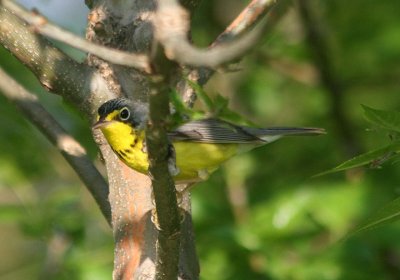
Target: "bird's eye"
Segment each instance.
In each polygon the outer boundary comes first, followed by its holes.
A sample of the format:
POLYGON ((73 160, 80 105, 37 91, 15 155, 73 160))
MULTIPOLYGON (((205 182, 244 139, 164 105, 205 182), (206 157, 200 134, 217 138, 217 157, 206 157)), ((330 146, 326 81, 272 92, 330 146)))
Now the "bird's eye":
POLYGON ((120 120, 124 121, 128 120, 130 116, 130 112, 128 108, 125 107, 121 109, 119 115, 120 120))

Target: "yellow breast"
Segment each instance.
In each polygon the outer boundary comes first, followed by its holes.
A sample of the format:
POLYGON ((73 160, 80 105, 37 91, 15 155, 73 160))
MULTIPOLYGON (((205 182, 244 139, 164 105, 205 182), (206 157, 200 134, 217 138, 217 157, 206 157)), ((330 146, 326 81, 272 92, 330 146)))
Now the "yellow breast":
MULTIPOLYGON (((176 163, 180 173, 174 177, 175 181, 184 181, 188 182, 201 180, 206 178, 208 174, 214 172, 219 166, 219 165, 233 156, 238 152, 238 144, 219 144, 199 143, 187 141, 181 141, 179 142, 173 142, 176 154, 176 163)), ((144 132, 140 132, 139 134, 128 125, 120 122, 112 122, 101 129, 109 144, 122 161, 123 161, 130 167, 142 173, 147 174, 149 165, 146 151, 144 145, 144 132)))
POLYGON ((144 133, 137 134, 130 126, 121 122, 113 122, 101 128, 104 135, 110 145, 119 158, 124 162, 130 167, 142 173, 147 173, 149 164, 147 154, 145 150, 143 139, 144 139, 144 133))

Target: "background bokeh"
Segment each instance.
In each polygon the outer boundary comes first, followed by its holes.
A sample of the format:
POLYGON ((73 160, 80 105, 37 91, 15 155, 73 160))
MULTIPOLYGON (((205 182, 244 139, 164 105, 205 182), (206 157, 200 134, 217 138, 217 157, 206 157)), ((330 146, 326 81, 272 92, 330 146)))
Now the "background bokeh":
MULTIPOLYGON (((400 279, 400 224, 396 223, 344 239, 345 235, 386 203, 400 195, 400 176, 397 162, 386 162, 381 168, 356 170, 314 178, 312 176, 335 166, 358 153, 374 149, 390 142, 389 135, 365 122, 361 104, 383 110, 398 110, 400 103, 400 2, 389 0, 376 1, 364 0, 309 0, 316 12, 317 26, 324 36, 318 40, 329 45, 326 54, 331 67, 330 78, 340 84, 339 97, 320 78, 322 66, 315 58, 318 52, 306 37, 309 26, 304 24, 297 5, 292 5, 283 19, 242 62, 235 66, 236 71, 219 71, 205 88, 212 95, 220 94, 229 98, 231 108, 261 126, 313 126, 326 128, 328 134, 320 137, 288 138, 239 156, 229 162, 209 179, 193 190, 193 215, 202 279, 400 279)), ((110 279, 113 260, 113 245, 111 232, 92 199, 70 167, 41 134, 32 127, 4 97, 0 94, 0 280, 29 279, 110 279)), ((0 46, 0 66, 24 85, 35 92, 58 121, 86 147, 94 161, 98 162, 97 151, 90 134, 88 123, 72 108, 58 97, 44 91, 30 72, 0 46)), ((210 43, 249 1, 204 0, 193 20, 193 37, 196 44, 204 46, 210 43)), ((30 7, 36 7, 53 21, 83 36, 87 10, 82 1, 37 0, 20 2, 30 7)), ((84 59, 83 53, 58 45, 78 60, 84 59)))

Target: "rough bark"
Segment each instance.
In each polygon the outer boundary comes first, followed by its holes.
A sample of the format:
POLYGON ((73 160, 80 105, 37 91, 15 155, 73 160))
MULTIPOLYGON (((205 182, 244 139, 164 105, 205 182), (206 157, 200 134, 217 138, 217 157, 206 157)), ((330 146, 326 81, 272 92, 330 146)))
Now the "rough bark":
MULTIPOLYGON (((149 178, 130 169, 120 162, 101 137, 98 137, 102 153, 106 163, 110 186, 110 201, 113 213, 112 218, 115 243, 114 279, 154 279, 156 271, 156 246, 159 232, 151 220, 154 207, 151 196, 152 188, 149 178)), ((87 38, 92 41, 103 45, 123 50, 146 53, 150 53, 153 36, 153 29, 150 21, 154 13, 155 5, 153 1, 92 1, 91 6, 90 19, 87 31, 87 38)), ((147 102, 150 86, 148 79, 143 73, 134 69, 113 65, 94 56, 88 56, 89 64, 96 68, 108 85, 109 89, 116 95, 124 95, 134 99, 147 102)), ((183 206, 186 217, 181 229, 180 241, 179 274, 182 279, 198 279, 199 269, 195 250, 190 212, 190 199, 185 196, 183 206)))

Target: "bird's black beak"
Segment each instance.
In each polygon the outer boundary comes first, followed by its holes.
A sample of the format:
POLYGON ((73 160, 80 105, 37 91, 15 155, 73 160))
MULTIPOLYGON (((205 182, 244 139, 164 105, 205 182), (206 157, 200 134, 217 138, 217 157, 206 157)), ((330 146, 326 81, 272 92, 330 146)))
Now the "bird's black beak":
POLYGON ((110 122, 103 119, 99 119, 96 123, 93 124, 92 128, 94 129, 98 129, 108 124, 110 122))

